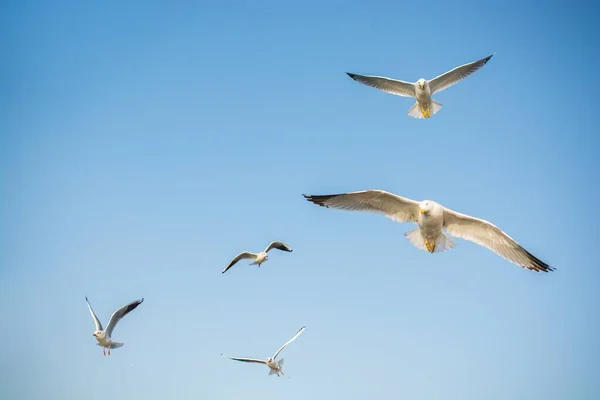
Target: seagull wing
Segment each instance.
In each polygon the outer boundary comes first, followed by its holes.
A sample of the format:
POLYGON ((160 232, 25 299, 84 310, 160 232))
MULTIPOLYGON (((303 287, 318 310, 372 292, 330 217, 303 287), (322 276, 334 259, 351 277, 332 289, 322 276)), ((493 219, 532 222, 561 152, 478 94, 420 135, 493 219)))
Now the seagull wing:
POLYGON ((444 211, 444 226, 447 232, 451 235, 471 241, 489 249, 505 259, 519 266, 538 272, 548 272, 554 269, 530 253, 504 232, 496 226, 487 221, 456 212, 445 208, 444 211))
POLYGON ((107 336, 110 337, 117 323, 126 315, 133 310, 144 301, 143 297, 142 299, 136 300, 128 304, 123 306, 114 312, 111 316, 109 321, 107 325, 106 332, 107 336))
POLYGON ((264 360, 255 359, 247 358, 236 358, 224 356, 225 357, 229 359, 243 362, 256 363, 266 364, 266 361, 264 360))
POLYGON ((378 76, 360 75, 346 72, 354 80, 360 83, 379 89, 388 93, 405 97, 415 97, 415 88, 413 83, 378 76))
POLYGON ((465 64, 455 68, 429 81, 430 88, 432 94, 439 92, 455 84, 459 81, 465 78, 479 69, 488 62, 493 55, 487 57, 480 60, 465 64))
POLYGON ((283 242, 276 241, 272 241, 267 247, 264 251, 267 252, 274 248, 277 249, 284 251, 291 252, 294 250, 283 242))
POLYGON ((256 259, 257 255, 257 254, 246 251, 244 251, 236 256, 224 269, 221 273, 224 273, 235 264, 242 259, 256 259))
POLYGON ((274 354, 273 359, 274 361, 278 355, 285 347, 296 339, 299 335, 303 333, 303 332, 306 328, 304 325, 292 338, 279 348, 279 350, 274 354))
POLYGON ((96 326, 96 330, 99 331, 103 330, 102 324, 94 312, 86 296, 85 298, 88 306, 88 308, 94 320, 96 326))
POLYGON ((418 202, 381 190, 367 190, 341 194, 323 195, 303 195, 307 200, 324 207, 341 209, 346 210, 365 211, 378 213, 398 222, 417 222, 419 206, 418 202))

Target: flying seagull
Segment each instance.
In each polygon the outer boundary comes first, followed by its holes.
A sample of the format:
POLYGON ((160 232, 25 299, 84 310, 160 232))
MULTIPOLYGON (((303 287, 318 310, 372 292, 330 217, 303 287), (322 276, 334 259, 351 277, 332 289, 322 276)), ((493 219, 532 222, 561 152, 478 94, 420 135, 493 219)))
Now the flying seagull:
POLYGON ((235 264, 242 259, 252 259, 255 260, 248 265, 258 265, 259 268, 262 263, 268 260, 267 252, 274 248, 280 250, 290 252, 294 251, 289 246, 282 242, 277 241, 273 241, 267 246, 265 250, 259 253, 254 253, 247 251, 245 251, 237 255, 224 269, 221 273, 224 273, 235 264))
POLYGON ((417 119, 427 118, 436 113, 442 108, 442 104, 432 99, 431 96, 455 84, 459 81, 465 78, 486 64, 493 55, 491 55, 483 59, 462 65, 440 75, 430 80, 422 78, 414 83, 379 76, 361 75, 346 72, 352 79, 363 84, 382 90, 391 94, 407 97, 412 97, 417 99, 416 103, 408 110, 408 115, 417 119))
POLYGON ((93 335, 98 342, 97 345, 103 347, 103 354, 106 355, 106 349, 108 349, 108 355, 112 354, 109 350, 121 347, 125 344, 124 343, 114 342, 111 337, 113 331, 117 323, 126 315, 133 310, 145 300, 143 299, 137 300, 121 307, 112 314, 105 330, 104 331, 100 321, 94 312, 86 296, 86 301, 90 312, 95 322, 96 329, 93 335))
POLYGON ((507 260, 522 267, 538 272, 548 272, 554 269, 531 254, 503 231, 490 222, 453 211, 431 200, 426 200, 419 202, 381 190, 366 190, 341 194, 321 195, 303 195, 307 200, 324 207, 331 208, 379 213, 397 222, 412 222, 417 224, 418 228, 405 233, 406 238, 417 248, 431 253, 444 251, 453 248, 456 244, 442 232, 443 228, 450 235, 468 240, 485 247, 507 260))
POLYGON ((278 355, 283 349, 297 338, 306 328, 304 325, 292 338, 279 348, 275 354, 271 357, 269 357, 265 360, 246 358, 240 358, 226 357, 232 360, 253 363, 257 363, 266 364, 270 369, 269 375, 275 374, 279 377, 280 376, 285 375, 282 369, 284 358, 278 361, 274 361, 278 355))

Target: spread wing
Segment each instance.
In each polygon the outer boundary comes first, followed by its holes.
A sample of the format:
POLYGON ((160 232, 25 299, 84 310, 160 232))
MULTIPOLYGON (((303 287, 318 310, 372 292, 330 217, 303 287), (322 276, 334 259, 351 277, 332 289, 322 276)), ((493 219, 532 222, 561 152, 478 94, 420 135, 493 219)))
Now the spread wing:
POLYGON ((519 266, 538 272, 548 272, 554 269, 530 253, 504 232, 496 226, 487 221, 456 212, 445 208, 444 211, 444 226, 446 230, 450 235, 462 238, 476 243, 489 249, 505 259, 519 266))
POLYGON ((354 80, 360 83, 379 89, 388 93, 405 97, 415 97, 415 88, 413 83, 378 76, 360 75, 346 72, 354 80))
POLYGON ((100 321, 94 312, 86 296, 85 298, 88 306, 88 308, 94 320, 97 332, 98 331, 102 331, 103 329, 102 325, 100 321))
POLYGON ((256 259, 257 255, 257 254, 246 251, 244 251, 236 256, 224 269, 221 273, 224 273, 235 264, 242 259, 256 259))
POLYGON ((432 94, 439 92, 455 84, 459 81, 465 78, 479 69, 489 61, 493 55, 487 57, 480 60, 465 64, 455 68, 429 81, 430 88, 432 94))
POLYGON ((291 252, 294 250, 283 242, 276 241, 272 241, 267 247, 264 251, 267 252, 274 248, 277 249, 284 251, 291 252))
POLYGON ((272 358, 275 359, 282 350, 288 345, 296 339, 299 335, 303 333, 306 328, 304 325, 292 338, 279 348, 279 349, 274 355, 272 358))
POLYGON ((255 359, 247 358, 236 358, 224 356, 225 357, 229 359, 243 362, 256 363, 266 364, 266 361, 264 360, 255 359))
POLYGON ((106 332, 107 336, 110 337, 117 323, 126 315, 133 310, 144 301, 143 297, 142 299, 136 300, 128 304, 123 306, 114 312, 111 316, 109 321, 107 325, 106 332))
POLYGON ((378 213, 398 222, 417 222, 419 205, 416 201, 398 196, 394 194, 381 190, 367 190, 341 194, 321 195, 303 195, 307 200, 324 207, 341 209, 346 210, 365 211, 378 213))

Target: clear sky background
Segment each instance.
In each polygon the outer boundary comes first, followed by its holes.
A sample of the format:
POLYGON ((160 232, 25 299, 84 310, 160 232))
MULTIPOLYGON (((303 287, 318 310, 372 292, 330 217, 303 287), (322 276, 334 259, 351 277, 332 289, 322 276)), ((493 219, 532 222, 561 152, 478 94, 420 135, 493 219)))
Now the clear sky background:
POLYGON ((177 2, 44 2, 12 1, 0 5, 0 317, 0 398, 5 399, 429 399, 599 399, 600 266, 597 260, 599 183, 597 5, 553 1, 540 7, 519 0, 497 4, 432 2, 177 2), (527 271, 470 242, 459 240, 455 250, 432 255, 416 249, 402 236, 415 225, 396 223, 377 215, 323 209, 303 200, 301 193, 324 194, 379 188, 415 199, 433 199, 450 208, 492 221, 557 271, 545 274, 527 271), (414 81, 496 53, 484 68, 435 97, 445 106, 430 120, 416 120, 405 115, 413 102, 353 82, 344 72, 381 75, 414 81), (112 337, 126 345, 104 358, 92 335, 94 326, 85 303, 86 294, 105 325, 114 309, 141 296, 146 301, 118 324, 112 337), (220 355, 267 358, 304 324, 308 330, 283 352, 286 377, 268 376, 268 367, 229 361, 220 355), (293 254, 274 251, 260 269, 242 262, 223 275, 220 270, 240 251, 263 249, 272 240, 283 240, 294 248, 293 254))

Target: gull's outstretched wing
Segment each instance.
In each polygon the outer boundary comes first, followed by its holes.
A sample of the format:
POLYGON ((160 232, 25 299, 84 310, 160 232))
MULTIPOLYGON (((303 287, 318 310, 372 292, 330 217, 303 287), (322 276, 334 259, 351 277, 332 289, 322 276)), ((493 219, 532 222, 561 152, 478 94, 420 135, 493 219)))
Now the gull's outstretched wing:
POLYGON ((270 243, 264 251, 267 252, 274 248, 277 249, 284 251, 291 252, 294 250, 283 242, 275 241, 274 241, 270 243))
POLYGON ((246 251, 244 251, 236 256, 224 269, 221 273, 224 273, 235 264, 242 259, 255 259, 257 258, 257 254, 246 251))
POLYGON ((450 235, 465 239, 486 247, 505 259, 519 266, 538 272, 542 271, 545 272, 553 271, 554 269, 530 253, 504 232, 490 222, 463 214, 444 208, 444 226, 446 230, 450 235))
POLYGON ((94 312, 86 296, 85 298, 90 312, 94 320, 97 332, 98 331, 102 331, 103 329, 102 325, 100 321, 94 312))
POLYGON ((303 333, 303 332, 306 328, 304 325, 292 338, 279 348, 279 349, 274 355, 272 358, 275 359, 278 355, 285 347, 296 339, 299 335, 303 333))
POLYGON ((264 360, 255 359, 247 358, 235 358, 222 355, 225 357, 229 359, 243 362, 256 363, 266 364, 266 361, 264 360))
POLYGON ((493 55, 487 57, 480 60, 465 64, 448 71, 429 81, 430 88, 432 94, 439 92, 455 84, 459 81, 465 78, 485 65, 493 55))
POLYGON ((346 210, 367 211, 382 214, 389 218, 398 222, 417 222, 419 206, 416 201, 398 196, 394 194, 381 190, 366 190, 341 194, 323 195, 303 195, 307 200, 324 207, 341 209, 346 210))
POLYGON ((415 97, 415 88, 413 83, 388 78, 379 76, 361 75, 346 72, 346 74, 359 83, 379 89, 388 93, 405 97, 415 97))
POLYGON ((123 306, 114 312, 111 316, 106 328, 106 335, 110 338, 113 330, 118 322, 126 315, 133 310, 144 301, 143 297, 142 299, 136 300, 128 304, 123 306))

